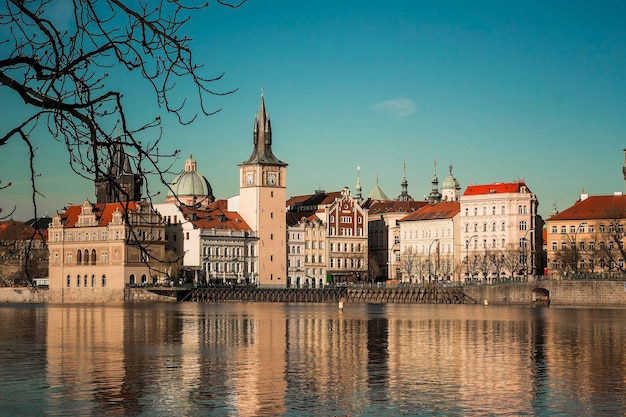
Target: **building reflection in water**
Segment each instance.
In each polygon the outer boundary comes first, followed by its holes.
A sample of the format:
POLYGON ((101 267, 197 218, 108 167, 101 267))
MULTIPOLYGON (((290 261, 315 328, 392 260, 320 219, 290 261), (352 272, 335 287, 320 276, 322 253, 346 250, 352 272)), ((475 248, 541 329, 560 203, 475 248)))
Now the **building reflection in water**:
POLYGON ((584 408, 591 414, 602 414, 606 409, 622 410, 624 381, 626 358, 625 318, 616 311, 445 306, 350 305, 342 311, 330 305, 266 304, 188 304, 169 305, 47 306, 45 378, 47 383, 46 414, 64 411, 70 400, 75 414, 128 416, 169 410, 176 414, 194 415, 216 412, 247 416, 308 412, 314 409, 325 415, 347 414, 365 415, 391 409, 399 413, 474 414, 536 414, 547 410, 575 412, 584 408))

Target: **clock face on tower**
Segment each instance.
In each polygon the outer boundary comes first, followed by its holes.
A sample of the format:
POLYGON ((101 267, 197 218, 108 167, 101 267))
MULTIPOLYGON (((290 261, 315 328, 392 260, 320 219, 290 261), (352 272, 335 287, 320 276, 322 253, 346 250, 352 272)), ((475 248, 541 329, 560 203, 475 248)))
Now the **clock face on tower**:
POLYGON ((267 184, 270 185, 276 185, 277 183, 277 174, 272 172, 271 172, 267 174, 267 184))
POLYGON ((246 185, 252 185, 254 181, 254 174, 252 172, 248 172, 247 174, 246 172, 246 185))

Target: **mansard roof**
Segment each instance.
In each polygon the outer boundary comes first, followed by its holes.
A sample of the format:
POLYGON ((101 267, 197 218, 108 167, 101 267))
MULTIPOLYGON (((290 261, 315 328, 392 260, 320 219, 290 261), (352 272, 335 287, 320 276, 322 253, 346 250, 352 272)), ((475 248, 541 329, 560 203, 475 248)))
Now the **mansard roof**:
POLYGON ((450 202, 446 202, 442 201, 434 204, 428 204, 402 218, 398 221, 416 221, 433 220, 450 219, 457 215, 460 211, 460 202, 456 201, 450 202))
POLYGON ((626 218, 626 195, 616 194, 618 195, 608 195, 590 196, 584 199, 577 201, 574 205, 547 219, 547 221, 578 220, 611 219, 622 219, 626 218))
POLYGON ((467 187, 463 195, 465 196, 476 195, 492 194, 515 193, 520 193, 524 192, 531 193, 530 189, 527 186, 524 181, 518 181, 516 182, 502 183, 500 182, 488 184, 471 185, 467 187))
POLYGON ((191 208, 183 206, 179 207, 185 218, 193 224, 194 228, 201 229, 227 229, 241 231, 251 231, 251 229, 239 213, 227 210, 228 204, 227 200, 218 200, 203 208, 191 208))

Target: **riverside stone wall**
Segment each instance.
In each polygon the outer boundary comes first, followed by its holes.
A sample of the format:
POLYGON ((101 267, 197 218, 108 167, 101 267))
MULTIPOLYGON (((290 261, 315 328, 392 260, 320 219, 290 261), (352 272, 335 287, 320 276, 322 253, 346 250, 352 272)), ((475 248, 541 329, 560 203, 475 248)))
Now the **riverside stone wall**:
MULTIPOLYGON (((547 292, 551 305, 555 306, 616 307, 626 307, 626 281, 597 281, 577 280, 564 281, 535 281, 523 283, 491 285, 472 285, 461 287, 464 294, 479 303, 500 304, 531 305, 536 298, 536 294, 547 292)), ((43 288, 21 287, 0 287, 0 303, 96 303, 119 302, 176 302, 176 297, 159 295, 142 288, 128 288, 123 290, 91 289, 78 291, 71 289, 50 290, 43 288)))
POLYGON ((0 303, 44 303, 48 302, 48 290, 43 288, 21 287, 0 287, 0 303))
POLYGON ((626 307, 626 281, 578 281, 574 280, 568 281, 561 281, 535 281, 522 283, 499 285, 472 285, 463 287, 463 293, 481 303, 487 302, 491 304, 533 304, 535 295, 542 290, 547 290, 551 305, 576 306, 621 306, 626 307))

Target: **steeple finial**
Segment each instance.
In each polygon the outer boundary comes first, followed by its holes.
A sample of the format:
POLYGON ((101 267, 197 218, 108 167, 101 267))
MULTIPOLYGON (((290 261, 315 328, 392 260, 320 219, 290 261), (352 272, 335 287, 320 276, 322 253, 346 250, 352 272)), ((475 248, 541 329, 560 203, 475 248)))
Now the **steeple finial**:
POLYGON ((434 160, 434 171, 431 183, 431 191, 428 197, 428 200, 432 203, 436 203, 441 201, 442 195, 439 191, 437 174, 436 171, 436 157, 434 160))
POLYGON ((358 202, 361 202, 362 200, 362 188, 360 180, 360 166, 357 166, 357 174, 356 193, 356 197, 358 202))

